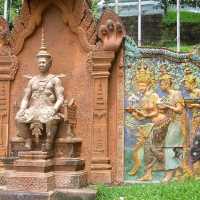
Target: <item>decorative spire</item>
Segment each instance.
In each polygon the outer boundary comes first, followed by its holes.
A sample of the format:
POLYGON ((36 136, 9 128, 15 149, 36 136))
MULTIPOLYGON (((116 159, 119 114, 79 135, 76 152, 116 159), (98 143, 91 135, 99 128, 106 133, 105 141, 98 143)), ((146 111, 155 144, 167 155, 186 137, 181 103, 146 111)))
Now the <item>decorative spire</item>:
POLYGON ((51 58, 51 56, 47 51, 47 47, 46 46, 44 33, 44 29, 42 26, 42 32, 41 45, 40 49, 37 55, 38 58, 41 57, 51 58))

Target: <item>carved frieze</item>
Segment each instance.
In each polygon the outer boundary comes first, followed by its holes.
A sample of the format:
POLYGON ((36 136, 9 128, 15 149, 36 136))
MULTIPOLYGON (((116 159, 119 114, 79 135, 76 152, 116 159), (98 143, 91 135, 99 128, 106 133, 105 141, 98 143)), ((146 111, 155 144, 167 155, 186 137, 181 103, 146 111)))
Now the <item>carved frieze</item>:
POLYGON ((101 42, 100 47, 107 51, 113 51, 117 52, 122 43, 123 38, 125 35, 125 30, 122 23, 120 19, 115 13, 110 10, 105 10, 100 20, 100 22, 98 25, 98 37, 100 38, 101 42))
POLYGON ((11 40, 10 38, 12 50, 15 55, 19 54, 23 48, 24 43, 27 38, 33 33, 37 26, 41 24, 42 19, 42 15, 48 7, 52 5, 57 7, 61 11, 63 20, 66 25, 68 25, 73 32, 78 35, 78 37, 83 48, 87 51, 91 50, 91 46, 95 44, 96 40, 96 27, 95 22, 92 15, 89 10, 89 6, 87 2, 82 0, 74 1, 74 4, 68 1, 56 0, 58 1, 50 0, 39 1, 35 0, 31 1, 25 0, 22 8, 21 15, 15 20, 14 27, 11 34, 11 40), (79 15, 76 14, 79 13, 79 15))

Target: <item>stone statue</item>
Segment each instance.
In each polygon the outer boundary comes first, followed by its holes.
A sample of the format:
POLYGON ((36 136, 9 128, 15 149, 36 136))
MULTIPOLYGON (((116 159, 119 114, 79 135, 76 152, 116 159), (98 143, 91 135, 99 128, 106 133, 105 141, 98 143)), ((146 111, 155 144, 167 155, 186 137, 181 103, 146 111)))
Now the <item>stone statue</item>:
POLYGON ((38 64, 39 68, 39 74, 35 76, 31 77, 25 90, 25 93, 21 103, 20 109, 16 116, 18 135, 24 138, 25 142, 25 148, 28 150, 32 150, 33 140, 33 136, 35 136, 35 140, 38 145, 44 132, 46 133, 46 141, 43 145, 43 150, 48 151, 52 150, 53 142, 58 128, 58 124, 62 118, 62 114, 58 112, 64 101, 64 89, 62 85, 61 81, 57 75, 49 74, 49 70, 52 64, 52 57, 47 51, 46 45, 44 39, 44 33, 42 33, 42 42, 40 50, 37 55, 38 64))

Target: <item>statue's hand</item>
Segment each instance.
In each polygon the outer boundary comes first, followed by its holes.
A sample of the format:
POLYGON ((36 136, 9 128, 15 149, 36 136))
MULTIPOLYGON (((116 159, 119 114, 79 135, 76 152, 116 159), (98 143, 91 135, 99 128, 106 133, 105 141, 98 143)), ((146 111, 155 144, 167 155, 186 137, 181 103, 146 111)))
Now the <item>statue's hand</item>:
POLYGON ((160 109, 164 109, 168 108, 166 104, 162 103, 157 103, 158 108, 160 109))
POLYGON ((132 107, 129 107, 125 109, 129 114, 130 112, 130 114, 136 110, 136 109, 132 107))
POLYGON ((188 104, 187 107, 192 109, 193 108, 199 108, 200 106, 199 104, 188 104))
POLYGON ((49 111, 48 116, 49 118, 54 116, 57 112, 58 111, 54 108, 53 108, 49 111))
POLYGON ((24 116, 25 110, 24 108, 20 108, 20 109, 17 114, 19 116, 24 116))

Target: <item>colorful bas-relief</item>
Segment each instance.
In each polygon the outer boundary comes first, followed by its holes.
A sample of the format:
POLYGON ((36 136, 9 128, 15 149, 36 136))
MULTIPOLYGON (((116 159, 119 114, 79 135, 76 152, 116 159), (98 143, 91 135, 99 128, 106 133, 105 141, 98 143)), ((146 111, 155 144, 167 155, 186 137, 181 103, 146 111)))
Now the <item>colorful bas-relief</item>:
POLYGON ((199 163, 200 119, 200 81, 198 77, 200 77, 200 70, 197 62, 193 62, 182 55, 177 56, 172 52, 161 52, 158 54, 158 49, 138 49, 133 41, 126 37, 125 44, 125 128, 125 181, 146 181, 155 182, 160 181, 164 182, 189 176, 197 175, 199 171, 198 167, 199 163))

